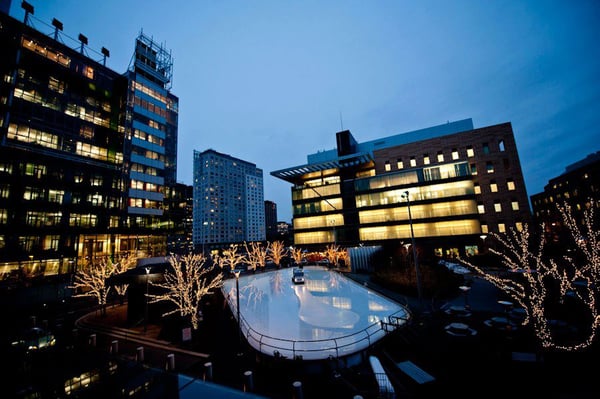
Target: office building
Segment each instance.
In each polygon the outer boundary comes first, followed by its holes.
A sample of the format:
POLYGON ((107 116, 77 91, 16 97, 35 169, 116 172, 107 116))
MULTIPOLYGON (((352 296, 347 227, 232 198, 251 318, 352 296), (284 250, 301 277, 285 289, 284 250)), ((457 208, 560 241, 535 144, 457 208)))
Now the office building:
POLYGON ((274 176, 292 184, 293 240, 296 246, 320 248, 332 243, 344 246, 372 245, 410 243, 412 229, 420 248, 439 256, 453 256, 457 254, 476 254, 482 243, 482 236, 490 232, 505 232, 511 227, 519 229, 530 219, 530 209, 511 123, 506 123, 475 129, 471 118, 419 130, 359 143, 347 129, 336 134, 337 148, 308 155, 306 164, 270 172, 274 176))
POLYGON ((35 19, 36 30, 26 22, 33 19, 33 7, 23 2, 27 8, 24 23, 0 12, 0 47, 2 54, 0 92, 0 245, 1 279, 17 280, 68 275, 97 257, 131 254, 141 257, 165 255, 168 217, 163 211, 164 187, 176 179, 177 98, 169 92, 171 60, 162 49, 142 34, 136 39, 135 62, 125 74, 118 73, 105 66, 110 53, 105 47, 98 53, 87 47, 87 38, 81 33, 77 42, 62 32, 62 23, 54 18, 52 26, 35 19))
POLYGON ((144 33, 140 33, 136 40, 134 57, 127 73, 129 86, 128 90, 127 117, 128 122, 125 153, 126 157, 125 170, 128 187, 127 210, 127 226, 139 233, 129 238, 128 248, 133 248, 147 256, 160 256, 166 254, 166 232, 170 215, 165 215, 163 202, 167 191, 176 185, 177 134, 178 114, 178 98, 170 92, 173 60, 169 52, 144 33))
POLYGON ((277 205, 273 201, 265 200, 264 205, 265 203, 265 222, 266 236, 266 240, 270 242, 275 241, 277 237, 277 205))
POLYGON ((182 254, 187 254, 194 251, 192 234, 193 230, 193 186, 181 183, 177 183, 173 186, 167 187, 164 203, 164 207, 165 213, 169 215, 168 224, 167 253, 182 254))
POLYGON ((193 181, 194 199, 193 238, 195 249, 207 250, 213 248, 221 248, 230 244, 265 240, 265 217, 263 179, 263 170, 258 168, 254 164, 210 149, 202 152, 194 151, 193 181))
POLYGON ((570 205, 574 216, 580 226, 583 220, 583 212, 591 207, 591 200, 595 201, 595 212, 598 212, 600 197, 600 151, 589 155, 585 158, 566 167, 564 173, 551 179, 544 187, 544 191, 531 196, 534 219, 538 225, 544 224, 544 231, 548 242, 559 244, 570 238, 564 236, 564 223, 558 207, 566 204, 570 205))

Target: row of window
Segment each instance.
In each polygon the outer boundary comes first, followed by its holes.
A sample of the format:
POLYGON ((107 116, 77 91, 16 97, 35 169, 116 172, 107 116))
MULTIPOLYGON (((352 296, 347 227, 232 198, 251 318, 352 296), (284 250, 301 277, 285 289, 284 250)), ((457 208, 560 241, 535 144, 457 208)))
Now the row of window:
MULTIPOLYGON (((48 148, 69 151, 69 146, 65 145, 60 139, 58 135, 51 134, 31 127, 27 125, 10 124, 8 130, 7 138, 38 145, 48 148)), ((74 153, 81 156, 88 158, 119 164, 123 164, 123 153, 119 152, 111 151, 107 148, 83 142, 77 141, 75 145, 74 153)))
POLYGON ((162 202, 158 201, 154 201, 149 199, 137 198, 129 198, 128 202, 130 207, 138 208, 155 209, 162 209, 161 206, 162 206, 162 202))
POLYGON ((70 66, 71 60, 69 57, 51 48, 49 49, 46 44, 41 44, 34 40, 30 38, 23 36, 21 40, 21 46, 26 49, 34 52, 43 56, 48 59, 57 63, 58 64, 68 68, 70 66))
MULTIPOLYGON (((150 87, 149 87, 138 81, 133 81, 133 85, 135 90, 139 91, 157 100, 161 103, 166 104, 167 102, 167 97, 150 87)), ((169 101, 170 104, 173 101, 169 101)))
MULTIPOLYGON (((421 158, 421 165, 430 165, 433 158, 439 163, 444 163, 446 158, 443 151, 441 150, 435 154, 435 158, 432 154, 428 153, 423 154, 421 158)), ((475 156, 475 151, 474 146, 470 145, 465 147, 465 154, 467 158, 471 158, 475 156)), ((458 148, 452 148, 450 155, 450 160, 458 160, 461 158, 458 148)), ((410 156, 408 162, 410 168, 417 167, 417 156, 410 156)), ((405 168, 404 161, 401 157, 396 160, 396 168, 400 170, 405 168)), ((490 153, 490 147, 489 143, 482 143, 482 153, 486 155, 490 153)), ((504 140, 498 140, 498 151, 503 152, 505 151, 505 147, 504 140)), ((392 169, 391 163, 388 159, 385 163, 385 171, 391 171, 392 169)))
MULTIPOLYGON (((494 201, 493 206, 494 212, 499 213, 501 213, 503 209, 502 207, 502 203, 501 202, 497 200, 498 201, 494 201)), ((511 200, 510 203, 510 209, 513 211, 518 211, 521 209, 517 200, 511 200)), ((487 212, 483 203, 478 203, 477 207, 479 215, 480 214, 484 214, 487 212)))
POLYGON ((153 183, 140 181, 131 179, 130 188, 149 192, 159 192, 159 193, 163 191, 163 187, 153 183))

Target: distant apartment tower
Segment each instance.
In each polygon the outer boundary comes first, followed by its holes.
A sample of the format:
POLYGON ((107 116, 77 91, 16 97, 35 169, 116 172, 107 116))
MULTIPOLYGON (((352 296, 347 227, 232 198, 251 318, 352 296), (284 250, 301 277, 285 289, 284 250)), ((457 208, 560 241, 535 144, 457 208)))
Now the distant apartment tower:
POLYGON ((544 231, 548 241, 557 244, 568 238, 564 236, 564 223, 557 207, 566 204, 570 205, 574 216, 580 226, 582 224, 584 211, 592 206, 590 199, 595 201, 595 212, 599 212, 600 204, 600 150, 577 162, 567 166, 564 173, 551 179, 544 187, 544 191, 531 196, 534 219, 538 224, 544 224, 544 231))
POLYGON ((265 200, 264 204, 265 206, 265 219, 266 237, 267 241, 274 241, 277 236, 277 205, 273 201, 265 200))
POLYGON ((504 232, 513 227, 519 229, 531 218, 529 204, 511 124, 507 123, 474 129, 471 118, 362 143, 357 142, 348 130, 336 133, 337 149, 310 154, 306 164, 272 172, 273 176, 292 183, 293 230, 294 246, 321 247, 331 243, 348 246, 410 243, 412 225, 419 247, 425 246, 438 256, 448 256, 477 253, 483 235, 489 232, 504 232))
POLYGON ((193 239, 196 249, 207 250, 211 248, 219 248, 230 244, 265 240, 265 221, 263 175, 262 169, 257 168, 255 164, 210 149, 202 152, 194 151, 193 177, 193 194, 194 202, 193 239))
MULTIPOLYGON (((79 43, 60 33, 61 22, 53 21, 54 28, 36 19, 36 26, 49 32, 45 33, 0 12, 0 47, 3 57, 0 67, 0 225, 0 279, 23 279, 58 276, 71 273, 99 257, 109 256, 116 260, 120 255, 133 254, 139 257, 166 255, 166 240, 169 215, 163 212, 165 185, 175 180, 177 121, 177 100, 168 90, 169 72, 161 69, 171 61, 142 34, 137 40, 134 66, 124 75, 104 66, 109 53, 104 47, 101 54, 87 48, 87 38, 80 34, 79 43)), ((34 19, 30 12, 26 20, 34 19)))
POLYGON ((168 222, 169 226, 169 232, 167 242, 167 253, 182 254, 187 254, 193 252, 194 248, 192 235, 193 227, 193 186, 180 183, 178 183, 173 186, 169 186, 165 196, 164 207, 169 216, 168 222))

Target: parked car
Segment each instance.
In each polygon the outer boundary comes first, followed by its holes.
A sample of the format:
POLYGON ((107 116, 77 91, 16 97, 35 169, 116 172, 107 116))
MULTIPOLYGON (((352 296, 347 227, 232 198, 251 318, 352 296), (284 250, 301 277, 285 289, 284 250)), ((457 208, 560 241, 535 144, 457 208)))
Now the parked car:
POLYGON ((305 281, 304 271, 303 270, 299 268, 295 268, 293 271, 292 280, 294 284, 303 284, 305 281))

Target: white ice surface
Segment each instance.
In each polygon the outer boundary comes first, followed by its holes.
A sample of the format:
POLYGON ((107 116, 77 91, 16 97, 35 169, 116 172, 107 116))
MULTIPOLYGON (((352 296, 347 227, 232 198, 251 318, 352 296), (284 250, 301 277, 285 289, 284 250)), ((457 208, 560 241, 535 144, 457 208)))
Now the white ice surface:
MULTIPOLYGON (((386 331, 382 328, 381 321, 389 322, 392 315, 401 318, 409 318, 409 312, 405 307, 359 284, 337 272, 316 266, 306 266, 305 271, 305 284, 296 284, 292 282, 292 268, 285 268, 271 271, 245 275, 239 278, 240 294, 240 313, 242 333, 254 348, 271 356, 277 351, 280 355, 291 358, 301 355, 303 359, 325 359, 331 356, 336 357, 350 354, 366 348, 385 335, 386 331)), ((223 289, 234 315, 236 306, 235 278, 225 280, 223 289)))

